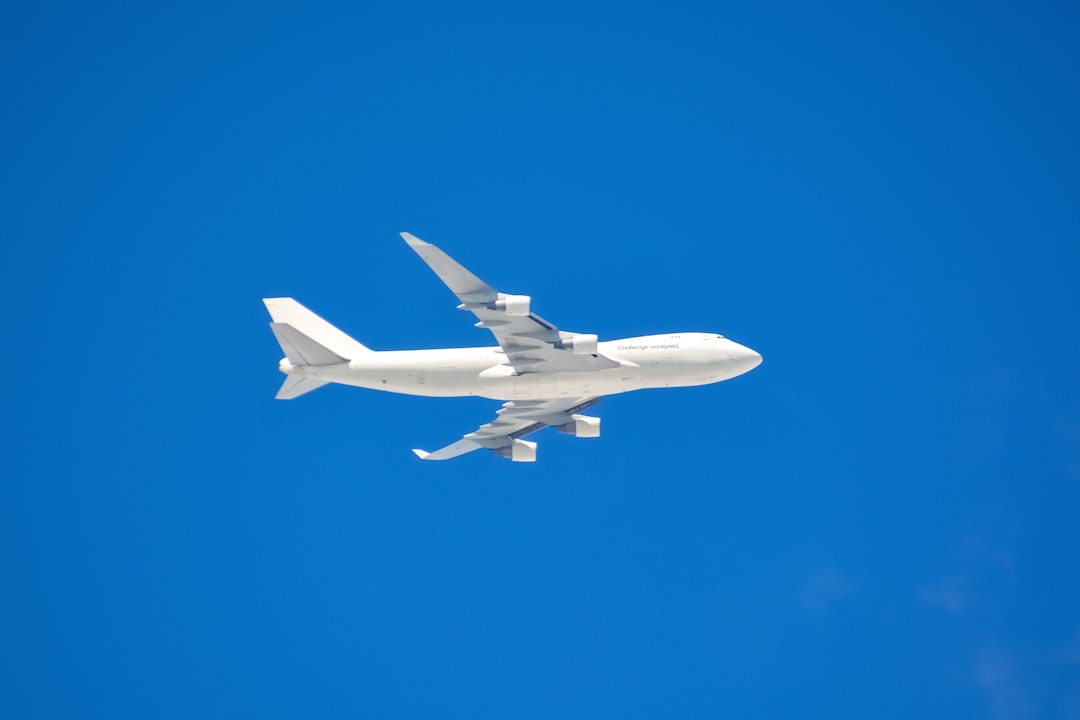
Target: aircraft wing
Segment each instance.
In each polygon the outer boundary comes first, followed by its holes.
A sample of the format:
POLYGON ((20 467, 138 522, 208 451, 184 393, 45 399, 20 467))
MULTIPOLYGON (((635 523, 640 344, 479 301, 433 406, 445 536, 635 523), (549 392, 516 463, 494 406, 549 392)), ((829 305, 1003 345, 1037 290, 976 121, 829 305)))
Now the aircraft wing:
POLYGON ((437 247, 403 231, 400 235, 460 300, 459 309, 471 310, 478 319, 476 326, 488 329, 493 333, 508 361, 517 373, 596 370, 617 367, 618 363, 597 353, 597 336, 564 332, 530 311, 530 297, 500 293, 461 265, 437 247))
MULTIPOLYGON (((535 459, 535 443, 519 442, 520 438, 549 426, 561 426, 576 423, 579 419, 576 414, 600 401, 600 397, 587 398, 564 398, 544 400, 507 401, 497 413, 498 418, 450 445, 430 453, 417 449, 412 450, 420 458, 426 460, 446 460, 482 448, 490 449, 502 456, 521 461, 531 461, 535 459)), ((591 426, 595 432, 589 434, 595 436, 599 434, 599 421, 595 418, 584 418, 598 424, 591 426)))

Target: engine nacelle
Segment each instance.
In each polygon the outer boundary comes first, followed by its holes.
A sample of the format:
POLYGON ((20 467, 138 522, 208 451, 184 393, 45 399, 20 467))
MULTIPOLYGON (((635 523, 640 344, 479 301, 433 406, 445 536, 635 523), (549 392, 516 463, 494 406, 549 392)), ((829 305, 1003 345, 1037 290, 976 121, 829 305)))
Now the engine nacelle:
POLYGON ((572 422, 566 423, 557 427, 558 431, 564 433, 571 434, 577 437, 585 438, 600 437, 600 418, 582 415, 578 414, 570 415, 572 422))
POLYGON ((497 456, 507 458, 515 462, 536 462, 536 451, 537 443, 518 439, 512 441, 512 445, 494 449, 494 452, 497 456))
POLYGON ((594 334, 574 334, 569 337, 562 339, 558 344, 558 348, 570 350, 575 354, 585 355, 588 354, 596 354, 598 351, 598 336, 594 334))
POLYGON ((497 300, 489 305, 488 308, 493 310, 505 312, 507 315, 518 316, 528 316, 530 312, 531 297, 522 295, 511 295, 501 294, 497 300))

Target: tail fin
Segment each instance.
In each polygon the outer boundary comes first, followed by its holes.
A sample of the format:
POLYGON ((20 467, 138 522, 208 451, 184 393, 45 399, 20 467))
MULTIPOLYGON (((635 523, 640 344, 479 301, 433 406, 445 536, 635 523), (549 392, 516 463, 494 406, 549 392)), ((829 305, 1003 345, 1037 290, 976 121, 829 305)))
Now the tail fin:
MULTIPOLYGON (((296 368, 307 366, 335 365, 371 351, 291 298, 268 298, 263 300, 273 320, 269 325, 290 364, 296 368)), ((306 375, 302 371, 290 369, 284 382, 276 395, 276 399, 292 399, 325 385, 329 381, 306 375)), ((282 369, 287 368, 283 361, 282 369)))
POLYGON ((370 350, 299 303, 291 298, 267 298, 263 301, 273 320, 270 326, 290 361, 294 365, 332 364, 354 358, 370 350), (290 352, 296 353, 296 359, 290 352))

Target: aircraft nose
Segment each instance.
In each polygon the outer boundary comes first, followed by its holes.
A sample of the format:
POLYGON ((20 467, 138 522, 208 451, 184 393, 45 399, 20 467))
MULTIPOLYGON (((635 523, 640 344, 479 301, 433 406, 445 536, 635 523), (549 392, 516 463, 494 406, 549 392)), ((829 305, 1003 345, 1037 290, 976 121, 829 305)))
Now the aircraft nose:
POLYGON ((746 373, 760 365, 762 361, 762 356, 754 350, 736 343, 732 343, 732 347, 729 353, 730 362, 736 369, 738 374, 746 373))

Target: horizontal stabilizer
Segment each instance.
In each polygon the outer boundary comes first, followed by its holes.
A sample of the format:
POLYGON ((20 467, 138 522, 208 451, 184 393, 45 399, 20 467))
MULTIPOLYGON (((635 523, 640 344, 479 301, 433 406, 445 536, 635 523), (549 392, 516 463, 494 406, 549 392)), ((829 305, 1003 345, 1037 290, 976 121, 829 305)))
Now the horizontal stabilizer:
POLYGON ((270 327, 290 363, 295 366, 309 366, 332 365, 343 363, 346 359, 317 342, 289 324, 280 322, 272 322, 270 327))
POLYGON ((328 381, 312 377, 306 377, 295 375, 290 375, 285 381, 279 390, 275 397, 284 400, 293 399, 325 385, 328 381))

